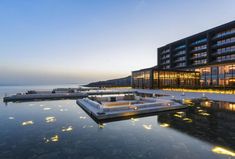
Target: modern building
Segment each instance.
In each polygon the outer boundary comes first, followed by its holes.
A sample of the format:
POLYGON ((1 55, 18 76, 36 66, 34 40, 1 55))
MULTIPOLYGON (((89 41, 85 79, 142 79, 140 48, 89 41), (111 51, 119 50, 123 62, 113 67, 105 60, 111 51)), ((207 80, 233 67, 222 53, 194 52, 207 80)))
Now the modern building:
MULTIPOLYGON (((202 32, 185 38, 168 44, 162 47, 158 48, 158 70, 178 71, 178 73, 181 71, 185 73, 188 71, 195 71, 195 73, 200 73, 200 81, 197 87, 210 88, 235 88, 235 21, 233 21, 222 25, 202 32)), ((132 72, 135 76, 136 71, 132 72)), ((196 88, 196 85, 191 86, 196 88)))
POLYGON ((200 73, 198 72, 193 71, 173 70, 174 69, 168 70, 164 69, 160 69, 156 67, 151 67, 153 68, 148 68, 132 72, 132 87, 135 88, 148 89, 167 88, 177 88, 181 87, 185 88, 198 87, 199 85, 200 73))

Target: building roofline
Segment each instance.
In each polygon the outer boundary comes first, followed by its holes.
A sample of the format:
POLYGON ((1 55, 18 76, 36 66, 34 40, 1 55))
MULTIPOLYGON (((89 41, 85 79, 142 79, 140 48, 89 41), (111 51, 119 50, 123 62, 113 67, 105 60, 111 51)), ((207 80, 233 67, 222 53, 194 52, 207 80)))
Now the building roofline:
POLYGON ((235 25, 235 20, 231 21, 227 23, 214 27, 210 29, 208 29, 204 31, 194 34, 190 36, 188 36, 185 38, 180 39, 173 42, 167 44, 158 48, 159 49, 163 48, 172 44, 177 43, 179 42, 180 44, 180 42, 185 40, 188 39, 195 37, 200 36, 208 32, 210 32, 218 30, 223 28, 227 26, 234 25, 235 25))

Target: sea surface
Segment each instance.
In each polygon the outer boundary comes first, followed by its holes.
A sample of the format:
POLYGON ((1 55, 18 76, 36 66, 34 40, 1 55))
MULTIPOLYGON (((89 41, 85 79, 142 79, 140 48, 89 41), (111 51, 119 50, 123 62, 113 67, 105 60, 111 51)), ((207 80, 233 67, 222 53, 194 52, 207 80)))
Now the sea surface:
POLYGON ((97 123, 89 116, 77 105, 75 100, 36 101, 34 102, 9 103, 5 104, 2 100, 5 94, 13 94, 32 89, 48 89, 66 86, 5 86, 0 88, 0 159, 158 159, 206 159, 235 158, 235 104, 231 103, 210 101, 194 103, 187 109, 156 114, 152 114, 151 116, 139 117, 123 120, 104 123, 97 123))

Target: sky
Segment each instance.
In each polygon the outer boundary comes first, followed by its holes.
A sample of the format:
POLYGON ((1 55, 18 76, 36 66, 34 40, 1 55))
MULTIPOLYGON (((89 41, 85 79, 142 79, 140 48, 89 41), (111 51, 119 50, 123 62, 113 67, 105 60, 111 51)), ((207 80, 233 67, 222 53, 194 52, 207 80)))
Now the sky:
POLYGON ((95 81, 111 79, 123 77, 130 75, 131 71, 157 65, 157 48, 172 42, 211 28, 235 20, 235 0, 0 0, 0 85, 44 84, 66 84, 73 83, 84 84, 95 81))

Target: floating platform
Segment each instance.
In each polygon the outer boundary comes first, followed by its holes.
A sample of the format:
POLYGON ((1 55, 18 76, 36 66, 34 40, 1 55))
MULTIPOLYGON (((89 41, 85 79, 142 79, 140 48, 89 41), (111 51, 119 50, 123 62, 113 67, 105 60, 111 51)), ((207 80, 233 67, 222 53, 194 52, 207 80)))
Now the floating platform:
POLYGON ((42 100, 49 100, 66 99, 73 99, 84 98, 88 96, 87 94, 81 93, 59 93, 55 94, 51 93, 47 93, 43 94, 23 94, 13 95, 8 97, 4 97, 3 100, 5 102, 16 102, 25 101, 42 100))
POLYGON ((3 100, 5 102, 20 102, 25 101, 44 100, 50 100, 69 99, 78 99, 85 98, 89 96, 98 95, 103 95, 122 94, 130 94, 135 93, 135 91, 121 90, 94 90, 90 91, 83 91, 68 93, 70 92, 52 93, 52 91, 47 91, 43 92, 39 91, 28 91, 31 92, 35 92, 33 93, 22 93, 24 94, 19 93, 15 95, 4 97, 3 100))
POLYGON ((171 100, 153 98, 149 98, 135 97, 135 99, 127 100, 120 99, 118 100, 114 100, 110 97, 111 101, 98 100, 98 102, 94 100, 88 99, 90 98, 79 99, 76 101, 78 105, 84 109, 89 115, 97 120, 104 120, 123 117, 133 116, 146 114, 151 113, 181 109, 186 108, 187 106, 176 102, 171 100))

